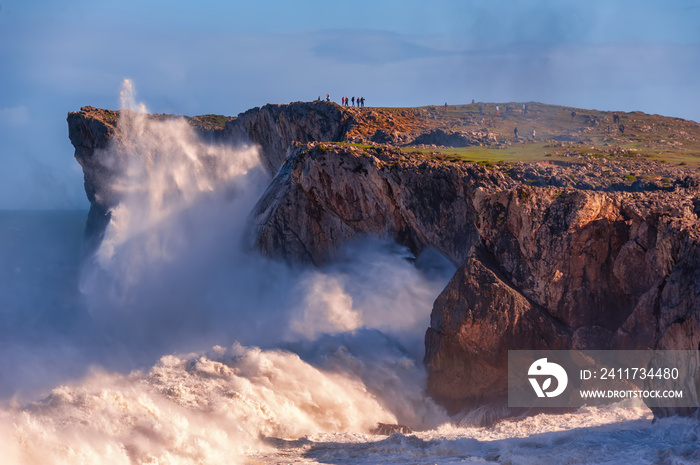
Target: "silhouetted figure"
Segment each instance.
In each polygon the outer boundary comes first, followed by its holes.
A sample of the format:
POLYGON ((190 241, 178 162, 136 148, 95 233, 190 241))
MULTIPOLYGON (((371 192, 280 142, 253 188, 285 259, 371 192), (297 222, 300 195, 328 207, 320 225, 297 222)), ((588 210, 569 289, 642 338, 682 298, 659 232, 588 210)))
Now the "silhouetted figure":
POLYGON ((576 116, 576 112, 574 111, 571 112, 572 121, 574 121, 576 116))
POLYGON ((471 103, 472 105, 475 104, 475 100, 473 98, 471 103))
POLYGON ((328 92, 327 94, 326 101, 329 102, 330 102, 330 96, 328 92))
POLYGON ((624 134, 625 126, 620 124, 619 129, 620 134, 624 134))
POLYGON ((445 108, 447 111, 448 106, 447 102, 445 102, 445 108))
POLYGON ((361 106, 364 107, 365 107, 365 98, 363 97, 361 97, 361 106))
POLYGON ((516 126, 514 129, 514 133, 515 139, 518 139, 518 129, 516 126))
POLYGON ((351 101, 354 108, 355 105, 355 99, 354 95, 351 99, 351 101))

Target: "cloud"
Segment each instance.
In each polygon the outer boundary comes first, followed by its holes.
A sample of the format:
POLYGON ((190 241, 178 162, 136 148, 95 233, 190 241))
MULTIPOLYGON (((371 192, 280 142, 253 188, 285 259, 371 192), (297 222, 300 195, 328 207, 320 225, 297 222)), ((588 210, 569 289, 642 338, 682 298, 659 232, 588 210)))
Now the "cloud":
POLYGON ((348 30, 346 31, 336 31, 319 34, 316 39, 317 44, 311 48, 315 56, 322 59, 345 63, 384 64, 400 61, 424 58, 455 55, 457 52, 453 50, 442 50, 428 46, 426 38, 421 38, 379 31, 366 31, 348 30))

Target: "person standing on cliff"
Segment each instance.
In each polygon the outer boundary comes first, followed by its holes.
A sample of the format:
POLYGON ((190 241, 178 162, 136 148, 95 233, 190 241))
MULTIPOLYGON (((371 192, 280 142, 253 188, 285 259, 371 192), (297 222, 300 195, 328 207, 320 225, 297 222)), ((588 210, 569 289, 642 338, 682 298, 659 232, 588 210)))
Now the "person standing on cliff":
POLYGON ((364 107, 365 107, 365 98, 363 97, 361 97, 361 106, 364 107))
POLYGON ((497 104, 496 109, 496 115, 499 115, 499 107, 497 104))
POLYGON ((518 138, 518 129, 516 126, 514 129, 514 134, 516 141, 518 138))
POLYGON ((327 94, 326 101, 329 102, 330 102, 330 96, 328 92, 327 94))

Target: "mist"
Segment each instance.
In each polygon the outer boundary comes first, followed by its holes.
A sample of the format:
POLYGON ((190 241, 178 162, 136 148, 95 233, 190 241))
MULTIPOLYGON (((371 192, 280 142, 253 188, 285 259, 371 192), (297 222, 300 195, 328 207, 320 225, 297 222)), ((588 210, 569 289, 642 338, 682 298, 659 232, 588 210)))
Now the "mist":
MULTIPOLYGON (((69 458, 58 450, 65 441, 75 445, 84 459, 108 456, 117 463, 146 457, 193 454, 211 461, 219 454, 244 454, 240 444, 224 445, 224 437, 257 444, 259 434, 290 438, 316 432, 367 431, 379 422, 408 424, 415 428, 432 428, 447 418, 443 410, 424 395, 426 372, 421 362, 424 336, 432 304, 454 271, 454 265, 433 250, 415 258, 406 249, 391 242, 370 238, 346 245, 335 263, 322 268, 291 266, 262 256, 244 242, 251 209, 270 181, 253 146, 218 146, 202 142, 183 118, 151 119, 146 106, 136 100, 133 82, 123 81, 118 132, 98 159, 120 173, 105 188, 118 198, 101 244, 89 251, 81 239, 85 212, 6 212, 0 216, 4 291, 0 316, 3 359, 0 365, 0 395, 6 406, 0 415, 15 426, 24 440, 41 443, 50 453, 33 450, 39 463, 61 463, 69 458), (206 450, 190 450, 202 435, 207 437, 206 450), (182 438, 183 450, 173 445, 170 435, 193 435, 182 438), (168 430, 160 429, 146 413, 169 423, 168 430), (186 432, 176 418, 186 418, 186 432)), ((23 449, 11 441, 6 448, 23 449)))

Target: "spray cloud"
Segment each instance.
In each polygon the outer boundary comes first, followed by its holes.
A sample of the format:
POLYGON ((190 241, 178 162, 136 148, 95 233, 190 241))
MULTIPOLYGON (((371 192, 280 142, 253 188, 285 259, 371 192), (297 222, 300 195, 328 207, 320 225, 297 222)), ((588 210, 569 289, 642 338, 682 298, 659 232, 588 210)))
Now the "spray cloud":
MULTIPOLYGON (((294 269, 244 249, 242 239, 249 212, 268 182, 255 147, 234 147, 204 143, 184 119, 147 115, 145 105, 135 102, 133 83, 125 81, 121 94, 123 109, 112 145, 98 156, 118 173, 107 187, 117 198, 105 236, 95 254, 83 263, 80 275, 80 311, 76 311, 74 328, 86 336, 63 343, 84 366, 100 367, 86 377, 53 389, 49 397, 21 408, 6 406, 0 409, 0 428, 10 431, 1 446, 15 455, 12 464, 94 462, 221 463, 224 457, 239 456, 249 446, 265 448, 257 436, 295 438, 315 432, 367 431, 378 422, 402 422, 418 428, 434 425, 446 419, 441 409, 423 396, 425 372, 418 360, 431 305, 453 270, 446 265, 436 275, 426 275, 408 261, 406 249, 376 240, 347 245, 344 260, 321 269, 294 269)), ((53 329, 39 325, 34 331, 51 341, 53 329)))

